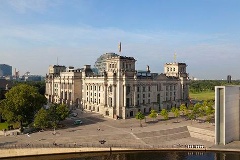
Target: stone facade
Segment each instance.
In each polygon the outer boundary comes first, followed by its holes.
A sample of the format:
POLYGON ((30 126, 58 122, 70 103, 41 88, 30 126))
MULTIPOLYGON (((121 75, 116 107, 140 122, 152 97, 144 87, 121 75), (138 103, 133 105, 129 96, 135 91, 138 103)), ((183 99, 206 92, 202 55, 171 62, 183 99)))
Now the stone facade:
POLYGON ((137 112, 148 113, 152 109, 159 111, 164 108, 169 109, 172 107, 177 107, 183 103, 188 104, 188 85, 189 81, 185 63, 166 63, 164 67, 164 73, 159 74, 151 72, 148 65, 146 71, 136 71, 135 66, 136 60, 132 57, 127 57, 117 55, 119 56, 103 56, 108 58, 102 61, 104 62, 104 68, 98 63, 104 70, 97 74, 93 70, 90 65, 85 65, 84 68, 79 69, 67 68, 63 66, 51 66, 51 71, 46 77, 46 97, 50 103, 63 103, 67 104, 72 108, 76 107, 81 109, 98 113, 111 118, 122 118, 124 119, 134 117, 137 112))

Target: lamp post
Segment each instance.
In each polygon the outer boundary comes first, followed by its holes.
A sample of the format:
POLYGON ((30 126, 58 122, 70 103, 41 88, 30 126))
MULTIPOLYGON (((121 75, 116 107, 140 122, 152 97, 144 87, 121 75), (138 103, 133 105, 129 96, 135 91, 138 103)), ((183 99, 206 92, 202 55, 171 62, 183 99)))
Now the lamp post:
POLYGON ((80 102, 81 106, 82 107, 80 107, 83 112, 83 109, 84 103, 82 99, 80 102))

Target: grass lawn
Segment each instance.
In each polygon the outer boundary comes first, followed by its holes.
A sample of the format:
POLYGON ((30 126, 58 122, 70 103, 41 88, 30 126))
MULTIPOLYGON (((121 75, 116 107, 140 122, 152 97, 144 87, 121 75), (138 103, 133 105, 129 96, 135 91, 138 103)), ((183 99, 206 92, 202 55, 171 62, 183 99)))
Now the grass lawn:
POLYGON ((215 99, 215 92, 213 91, 207 91, 207 92, 193 93, 190 92, 189 95, 191 99, 202 100, 215 99))
POLYGON ((10 125, 6 122, 2 123, 0 123, 0 130, 7 129, 8 129, 8 125, 10 125))

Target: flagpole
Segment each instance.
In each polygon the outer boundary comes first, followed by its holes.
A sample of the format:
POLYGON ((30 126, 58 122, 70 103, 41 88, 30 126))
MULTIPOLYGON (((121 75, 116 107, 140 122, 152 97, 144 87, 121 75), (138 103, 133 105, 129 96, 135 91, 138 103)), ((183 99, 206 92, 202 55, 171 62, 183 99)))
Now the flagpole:
POLYGON ((118 47, 119 51, 119 55, 121 52, 121 42, 120 42, 118 47))

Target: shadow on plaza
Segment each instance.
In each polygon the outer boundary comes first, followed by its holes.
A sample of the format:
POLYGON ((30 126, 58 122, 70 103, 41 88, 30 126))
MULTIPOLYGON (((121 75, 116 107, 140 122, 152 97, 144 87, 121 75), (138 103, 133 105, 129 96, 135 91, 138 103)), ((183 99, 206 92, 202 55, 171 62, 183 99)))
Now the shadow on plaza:
MULTIPOLYGON (((95 124, 106 121, 107 120, 102 119, 104 118, 99 115, 100 116, 93 116, 89 115, 81 118, 79 115, 79 117, 75 117, 71 119, 72 118, 63 121, 63 122, 60 123, 60 127, 57 129, 63 129, 76 128, 80 126, 85 126, 95 124), (82 122, 82 124, 74 124, 74 120, 75 121, 77 120, 81 120, 82 122)), ((76 130, 80 130, 82 129, 78 129, 76 130)), ((73 132, 75 131, 73 130, 72 130, 73 132)))
POLYGON ((0 143, 0 147, 3 146, 14 144, 16 144, 17 141, 14 141, 10 142, 6 142, 0 143))
POLYGON ((177 119, 174 117, 169 117, 167 120, 163 119, 152 119, 146 120, 146 122, 144 123, 151 124, 155 124, 159 122, 163 122, 170 123, 168 122, 174 119, 177 121, 172 122, 175 123, 179 123, 180 121, 179 120, 181 119, 178 119, 178 122, 177 119))

